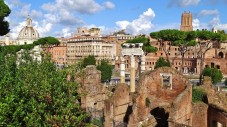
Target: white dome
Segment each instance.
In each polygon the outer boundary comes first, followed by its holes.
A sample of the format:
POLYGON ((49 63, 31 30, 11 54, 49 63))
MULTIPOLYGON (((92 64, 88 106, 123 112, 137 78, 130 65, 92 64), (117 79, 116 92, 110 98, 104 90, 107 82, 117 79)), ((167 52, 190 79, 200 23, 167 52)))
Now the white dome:
POLYGON ((24 28, 23 27, 19 33, 17 40, 19 45, 27 44, 31 44, 36 40, 39 38, 39 32, 38 34, 37 30, 34 29, 32 25, 32 20, 28 17, 26 20, 26 26, 24 28))

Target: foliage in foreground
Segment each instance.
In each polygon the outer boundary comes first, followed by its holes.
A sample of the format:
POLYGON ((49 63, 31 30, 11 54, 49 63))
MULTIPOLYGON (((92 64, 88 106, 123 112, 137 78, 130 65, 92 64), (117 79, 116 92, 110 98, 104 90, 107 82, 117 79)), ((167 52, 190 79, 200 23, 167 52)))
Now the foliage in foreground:
POLYGON ((165 67, 170 67, 170 62, 165 60, 163 57, 160 57, 157 61, 155 65, 154 69, 158 69, 156 68, 167 66, 165 67))
POLYGON ((198 102, 204 102, 205 96, 206 98, 206 93, 204 89, 200 88, 193 88, 192 91, 192 102, 195 102, 193 103, 198 102))
POLYGON ((211 77, 212 83, 215 84, 219 82, 221 82, 221 81, 223 77, 222 73, 219 69, 213 68, 204 68, 203 73, 202 72, 203 76, 207 76, 211 77))
POLYGON ((56 69, 56 66, 47 59, 43 60, 40 64, 29 59, 29 55, 25 55, 24 59, 20 65, 17 66, 15 57, 12 55, 7 57, 0 57, 0 110, 0 126, 84 126, 84 121, 87 117, 87 115, 80 107, 78 100, 80 96, 77 92, 77 86, 76 82, 68 82, 66 79, 67 74, 64 70, 60 70, 56 69))

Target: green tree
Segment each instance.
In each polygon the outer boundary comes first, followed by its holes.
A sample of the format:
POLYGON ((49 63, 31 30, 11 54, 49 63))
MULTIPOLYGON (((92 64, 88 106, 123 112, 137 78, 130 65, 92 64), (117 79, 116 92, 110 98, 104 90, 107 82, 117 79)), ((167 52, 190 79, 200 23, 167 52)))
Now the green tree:
POLYGON ((212 83, 215 84, 219 82, 221 82, 221 81, 223 77, 222 73, 219 69, 213 68, 204 68, 202 74, 204 75, 202 76, 207 76, 211 77, 212 83))
POLYGON ((149 35, 153 38, 157 39, 160 44, 160 46, 163 50, 166 56, 167 61, 170 61, 169 57, 170 53, 170 50, 173 42, 179 40, 183 40, 185 38, 185 34, 181 31, 172 29, 166 29, 168 30, 163 30, 156 32, 149 33, 151 34, 149 35))
POLYGON ((201 30, 197 30, 196 32, 196 36, 198 40, 198 47, 199 47, 197 51, 196 51, 198 55, 198 56, 201 60, 199 74, 200 72, 200 84, 202 84, 202 79, 204 64, 205 56, 207 52, 208 51, 212 48, 212 44, 213 45, 216 43, 220 43, 225 40, 226 40, 226 36, 223 34, 219 33, 215 33, 205 30, 199 31, 201 30))
POLYGON ((126 43, 143 43, 143 47, 142 48, 145 53, 147 53, 156 52, 157 50, 158 49, 150 45, 150 40, 148 38, 144 37, 140 36, 142 37, 138 37, 136 38, 131 40, 127 40, 126 43))
MULTIPOLYGON (((169 29, 167 30, 163 30, 156 32, 149 33, 151 34, 149 35, 153 38, 157 39, 159 41, 160 45, 165 53, 167 60, 170 61, 169 58, 171 46, 178 46, 179 48, 179 55, 181 55, 182 61, 182 63, 184 62, 184 55, 188 50, 189 52, 189 46, 195 46, 196 44, 195 37, 196 39, 196 33, 194 31, 188 32, 181 31, 177 30, 173 30, 169 29)), ((176 57, 177 59, 177 55, 172 61, 173 64, 176 57)), ((181 70, 183 67, 183 63, 182 65, 181 70)))
POLYGON ((5 16, 6 18, 11 12, 10 8, 4 3, 4 0, 0 0, 0 36, 7 34, 10 30, 9 27, 9 23, 5 20, 5 16))
POLYGON ((67 73, 64 69, 62 70, 56 69, 56 67, 51 61, 50 63, 50 58, 44 59, 41 63, 37 63, 30 58, 26 59, 29 55, 25 54, 22 59, 23 64, 16 64, 16 58, 14 55, 10 55, 2 57, 0 57, 0 100, 0 126, 29 126, 27 127, 35 126, 85 126, 84 120, 87 118, 87 114, 81 109, 79 104, 80 94, 77 93, 77 86, 78 86, 76 82, 70 82, 66 80, 67 73))
POLYGON ((84 58, 82 63, 82 67, 84 67, 84 68, 88 65, 96 65, 96 60, 94 55, 89 55, 89 56, 84 58))
POLYGON ((104 81, 110 80, 112 75, 112 68, 113 70, 112 65, 111 66, 107 60, 103 60, 102 59, 101 64, 97 65, 97 69, 101 71, 101 80, 104 81))
MULTIPOLYGON (((175 39, 178 39, 172 42, 173 47, 174 46, 178 46, 179 48, 180 55, 179 53, 180 56, 181 54, 181 67, 180 69, 183 74, 184 60, 185 56, 185 52, 186 54, 191 48, 189 47, 192 47, 196 45, 198 43, 194 40, 196 39, 196 33, 194 31, 186 32, 180 31, 176 33, 181 35, 177 35, 180 37, 175 39)), ((178 54, 172 61, 172 65, 174 62, 175 58, 177 58, 178 54)))
POLYGON ((160 67, 164 67, 165 66, 170 67, 170 62, 165 60, 163 57, 160 57, 157 61, 155 65, 154 69, 156 69, 160 67))
POLYGON ((38 45, 59 45, 60 44, 59 40, 53 37, 43 37, 45 38, 41 38, 33 42, 33 44, 38 45))

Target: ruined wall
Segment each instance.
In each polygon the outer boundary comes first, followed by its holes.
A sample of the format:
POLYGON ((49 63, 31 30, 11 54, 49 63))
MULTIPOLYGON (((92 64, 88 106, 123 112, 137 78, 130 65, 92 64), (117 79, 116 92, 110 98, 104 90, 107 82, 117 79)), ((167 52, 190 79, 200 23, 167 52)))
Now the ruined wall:
POLYGON ((80 84, 79 91, 82 95, 81 100, 81 107, 85 109, 86 109, 87 113, 89 113, 90 114, 92 118, 98 118, 103 117, 104 107, 104 102, 106 99, 106 89, 101 83, 101 72, 98 70, 97 70, 95 66, 91 65, 88 66, 80 72, 75 75, 75 80, 80 84))
POLYGON ((178 120, 179 123, 184 122, 185 124, 185 120, 190 119, 188 124, 191 124, 191 85, 187 79, 177 71, 174 69, 166 67, 165 67, 144 73, 141 76, 137 90, 135 94, 137 94, 133 100, 133 112, 130 118, 129 122, 129 126, 136 126, 136 123, 143 121, 148 118, 151 113, 152 110, 158 107, 160 107, 160 109, 164 109, 164 115, 167 116, 169 115, 172 119, 174 121, 178 120), (172 82, 170 82, 171 87, 167 87, 163 85, 163 81, 162 74, 170 74, 172 77, 172 82), (148 105, 147 101, 148 102, 149 100, 150 104, 148 105), (184 118, 179 118, 182 117, 184 118))
POLYGON ((204 103, 195 103, 194 105, 193 103, 193 108, 192 112, 193 110, 192 117, 192 126, 195 127, 207 127, 207 122, 208 114, 207 116, 208 110, 208 105, 204 103))
POLYGON ((211 106, 209 106, 208 111, 208 127, 215 127, 219 124, 221 124, 223 126, 227 126, 227 112, 221 110, 211 106))
POLYGON ((113 94, 107 101, 106 99, 105 105, 106 103, 105 110, 105 127, 109 127, 116 126, 122 124, 123 124, 126 113, 129 103, 129 89, 127 85, 125 84, 118 84, 113 90, 113 94))
POLYGON ((208 105, 209 106, 208 111, 208 127, 215 127, 221 124, 225 126, 227 126, 227 94, 220 92, 217 91, 215 87, 211 82, 211 81, 210 77, 204 77, 203 84, 201 87, 204 89, 207 95, 208 105))
MULTIPOLYGON (((171 107, 171 112, 169 118, 170 119, 174 122, 177 123, 179 123, 190 126, 192 125, 192 106, 191 102, 192 98, 192 87, 190 86, 188 86, 184 91, 177 96, 177 98, 173 101, 173 105, 171 107)), ((170 123, 169 126, 171 123, 170 121, 170 123)), ((188 82, 187 84, 189 84, 188 82)))

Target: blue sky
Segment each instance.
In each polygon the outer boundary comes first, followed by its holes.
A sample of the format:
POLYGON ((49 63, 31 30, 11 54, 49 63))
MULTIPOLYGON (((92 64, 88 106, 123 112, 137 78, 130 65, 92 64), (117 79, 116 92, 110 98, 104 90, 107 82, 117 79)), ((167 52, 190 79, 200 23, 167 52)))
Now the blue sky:
POLYGON ((75 31, 77 27, 85 27, 89 28, 94 27, 98 27, 102 29, 102 34, 108 34, 125 28, 127 33, 134 34, 148 34, 151 32, 163 29, 179 29, 180 27, 181 14, 185 11, 190 11, 193 15, 193 25, 194 29, 210 29, 213 27, 227 31, 227 18, 226 14, 227 0, 4 0, 8 4, 12 11, 10 15, 7 19, 10 23, 11 32, 11 36, 15 38, 20 30, 25 24, 25 18, 29 15, 33 20, 33 24, 43 38, 44 36, 67 37, 71 36, 75 31))

